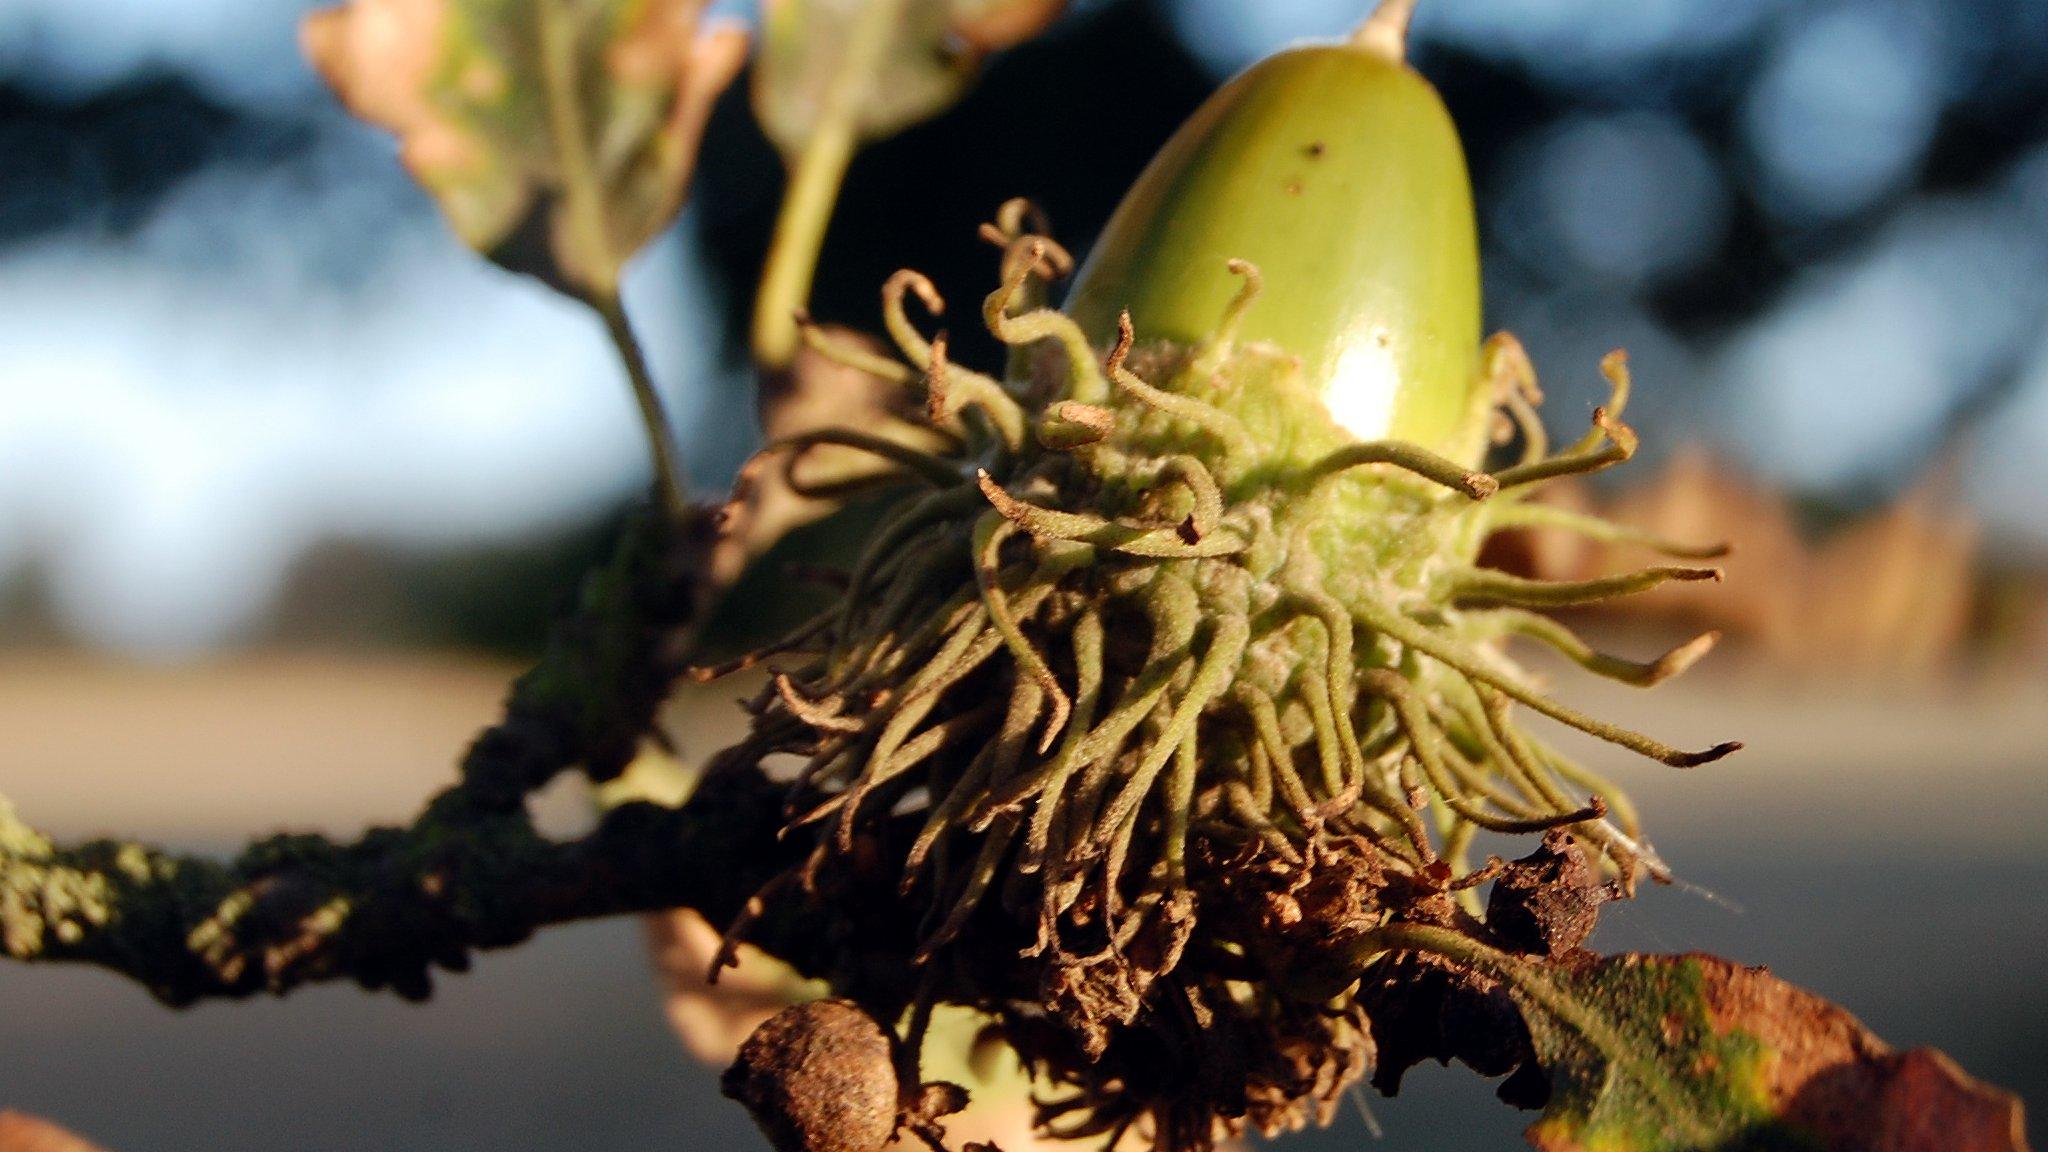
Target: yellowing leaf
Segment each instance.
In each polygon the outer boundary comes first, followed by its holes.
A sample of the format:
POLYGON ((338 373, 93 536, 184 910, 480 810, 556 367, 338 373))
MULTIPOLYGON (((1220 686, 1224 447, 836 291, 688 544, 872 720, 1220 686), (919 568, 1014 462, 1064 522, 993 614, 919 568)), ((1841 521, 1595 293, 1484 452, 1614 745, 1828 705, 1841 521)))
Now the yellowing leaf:
POLYGON ((698 28, 705 0, 353 0, 309 17, 301 34, 307 55, 353 113, 398 135, 406 165, 439 202, 462 240, 493 259, 593 299, 613 296, 624 261, 670 223, 682 202, 709 107, 738 71, 745 54, 746 34, 736 27, 698 28))
POLYGON ((936 114, 962 96, 984 55, 1033 36, 1057 18, 1066 0, 764 0, 761 54, 754 79, 753 104, 766 134, 789 157, 800 153, 821 124, 850 119, 856 137, 866 140, 884 137, 936 114))
POLYGON ((2019 1100, 1971 1078, 1934 1050, 1895 1052, 1839 1007, 1755 969, 1702 954, 1672 957, 1626 955, 1552 967, 1511 980, 1550 1091, 1544 1115, 1528 1132, 1529 1141, 1544 1152, 1925 1152, 2021 1152, 2026 1148, 2019 1100))
POLYGON ((944 0, 763 0, 762 43, 752 89, 755 110, 765 133, 787 157, 799 154, 822 123, 850 122, 855 137, 868 140, 885 136, 937 113, 958 98, 972 74, 973 59, 947 46, 947 12, 944 0))

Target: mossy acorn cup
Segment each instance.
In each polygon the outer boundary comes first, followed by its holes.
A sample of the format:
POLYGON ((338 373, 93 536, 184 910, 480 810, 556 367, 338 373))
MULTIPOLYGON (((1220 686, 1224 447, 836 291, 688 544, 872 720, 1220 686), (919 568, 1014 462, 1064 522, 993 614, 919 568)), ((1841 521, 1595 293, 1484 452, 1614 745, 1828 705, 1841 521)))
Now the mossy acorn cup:
MULTIPOLYGON (((908 270, 884 287, 885 324, 902 361, 837 342, 815 328, 805 337, 820 353, 904 388, 904 419, 820 429, 769 450, 797 490, 835 498, 893 492, 832 605, 799 629, 731 666, 768 662, 750 736, 718 759, 725 769, 787 764, 788 838, 807 852, 732 931, 777 946, 883 1020, 936 1002, 979 1009, 1057 1089, 1045 1112, 1047 1131, 1073 1137, 1142 1129, 1166 1152, 1210 1146, 1247 1126, 1273 1132, 1324 1116, 1373 1051, 1360 988, 1374 932, 1393 923, 1450 924, 1481 937, 1476 890, 1492 866, 1471 866, 1479 834, 1559 833, 1627 887, 1664 872, 1619 791, 1522 729, 1524 708, 1678 767, 1703 763, 1734 745, 1688 753, 1552 701, 1501 650, 1509 635, 1529 636, 1590 670, 1641 685, 1681 671, 1711 645, 1711 636, 1644 663, 1598 654, 1539 610, 1717 574, 1712 568, 1660 567, 1577 583, 1544 583, 1475 566, 1481 543, 1498 527, 1549 526, 1606 540, 1640 539, 1622 528, 1522 500, 1546 481, 1619 463, 1633 453, 1618 353, 1602 364, 1614 387, 1593 428, 1556 453, 1536 416, 1531 372, 1508 337, 1480 343, 1470 194, 1455 134, 1434 95, 1370 23, 1358 43, 1290 49, 1222 88, 1141 177, 1060 311, 1042 303, 1074 263, 1022 202, 1006 204, 983 233, 1003 248, 998 284, 980 318, 1013 351, 1000 379, 951 362, 943 336, 925 336, 907 308, 945 304, 930 281, 908 270), (1519 458, 1494 472, 1477 470, 1489 439, 1519 440, 1519 458)), ((911 1011, 906 1050, 915 1053, 928 1014, 911 1011)))

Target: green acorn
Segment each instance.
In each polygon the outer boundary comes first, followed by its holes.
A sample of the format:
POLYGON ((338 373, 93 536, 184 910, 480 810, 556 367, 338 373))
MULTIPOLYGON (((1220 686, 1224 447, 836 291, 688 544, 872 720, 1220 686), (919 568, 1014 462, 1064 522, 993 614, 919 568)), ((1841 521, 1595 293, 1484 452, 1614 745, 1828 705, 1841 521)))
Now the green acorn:
POLYGON ((1265 59, 1231 81, 1192 116, 1137 179, 1076 278, 1066 309, 1097 343, 1114 340, 1119 313, 1126 311, 1147 336, 1195 344, 1204 340, 1233 290, 1216 271, 1235 258, 1261 269, 1271 289, 1238 334, 1246 342, 1269 342, 1301 358, 1303 384, 1322 397, 1336 420, 1358 439, 1399 438, 1467 459, 1483 446, 1472 432, 1473 396, 1479 391, 1480 281, 1474 213, 1463 151, 1448 113, 1433 88, 1384 43, 1363 35, 1352 42, 1299 47, 1265 59))
POLYGON ((1595 672, 1646 685, 1679 671, 1711 646, 1711 635, 1644 664, 1598 654, 1540 611, 1718 572, 1669 566, 1573 584, 1534 581, 1476 567, 1479 546, 1497 528, 1544 525, 1622 540, 1625 529, 1524 502, 1543 482, 1624 461, 1636 443, 1621 419, 1630 381, 1618 353, 1603 364, 1614 393, 1584 437, 1553 453, 1535 414, 1536 382, 1512 337, 1480 345, 1469 189, 1455 135, 1432 92, 1398 61, 1381 21, 1350 44, 1289 49, 1223 87, 1167 146, 1120 208, 1063 313, 1038 303, 1074 263, 1021 201, 1006 205, 985 233, 1004 247, 999 287, 983 301, 982 322, 1014 352, 1003 379, 955 365, 906 308, 944 306, 928 280, 904 271, 884 286, 885 323, 905 363, 809 337, 822 352, 909 388, 924 412, 914 427, 825 429, 774 447, 798 490, 901 489, 828 609, 749 661, 777 669, 728 765, 787 762, 789 834, 811 846, 773 911, 836 943, 823 977, 885 1019, 904 1004, 958 1003, 989 1014, 1024 1059, 1067 1093, 1046 1106, 1047 1131, 1079 1138, 1142 1127, 1159 1149, 1196 1151, 1248 1126, 1273 1133, 1323 1116, 1372 1051, 1355 941, 1383 925, 1452 919, 1483 935, 1472 891, 1494 873, 1468 860, 1476 835, 1565 833, 1621 884, 1665 875, 1621 793, 1520 728, 1521 707, 1679 767, 1707 762, 1735 745, 1689 753, 1575 711, 1540 694, 1499 648, 1508 634, 1530 636, 1595 672), (1520 441, 1520 459, 1491 473, 1476 470, 1489 432, 1520 441), (850 449, 883 462, 861 473, 819 473, 850 449))

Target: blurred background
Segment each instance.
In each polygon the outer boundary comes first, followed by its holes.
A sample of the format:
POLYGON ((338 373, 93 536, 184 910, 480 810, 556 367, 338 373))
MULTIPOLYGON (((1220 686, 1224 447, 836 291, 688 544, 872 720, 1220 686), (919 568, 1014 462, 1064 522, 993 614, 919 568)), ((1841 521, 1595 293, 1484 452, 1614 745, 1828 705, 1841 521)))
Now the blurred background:
MULTIPOLYGON (((1600 947, 1709 950, 1760 963, 1838 1000, 1899 1045, 1935 1044, 2044 1109, 2048 1100, 2048 373, 2048 7, 2037 0, 1429 0, 1418 14, 1413 54, 1461 125, 1478 192, 1490 327, 1516 331, 1543 375, 1554 429, 1575 429, 1600 394, 1597 357, 1625 345, 1635 366, 1642 460, 1582 499, 1672 531, 1735 539, 1729 585, 1591 623, 1638 649, 1685 623, 1723 626, 1734 642, 1689 681, 1644 699, 1560 684, 1663 736, 1748 740, 1743 757, 1683 778, 1590 754, 1633 786, 1689 888, 1654 892, 1611 914, 1600 947)), ((576 305, 474 258, 399 166, 391 139, 346 117, 297 54, 295 0, 0 0, 0 790, 52 833, 142 835, 220 849, 282 825, 340 832, 403 818, 441 781, 647 475, 632 403, 597 322, 576 305)), ((757 1147, 756 1137, 669 1033, 636 924, 558 930, 452 981, 423 1009, 341 990, 174 1014, 99 973, 0 968, 0 1104, 42 1112, 117 1150, 757 1147)), ((1160 141, 1225 75, 1290 40, 1346 31, 1364 0, 1093 0, 994 64, 962 104, 857 156, 821 260, 814 312, 872 330, 880 281, 907 264, 968 299, 993 284, 994 257, 973 231, 1006 196, 1030 195, 1079 249, 1160 141)), ((720 491, 754 442, 744 325, 782 182, 782 163, 751 120, 741 84, 718 107, 683 221, 635 265, 626 288, 701 490, 720 491)), ((1404 1096, 1349 1117, 1289 1148, 1505 1149, 1523 1124, 1467 1072, 1419 1069, 1404 1096)), ((1562 573, 1606 559, 1532 545, 1522 563, 1562 573)), ((686 741, 728 693, 677 702, 686 741)), ((963 330, 955 358, 992 360, 963 330)))

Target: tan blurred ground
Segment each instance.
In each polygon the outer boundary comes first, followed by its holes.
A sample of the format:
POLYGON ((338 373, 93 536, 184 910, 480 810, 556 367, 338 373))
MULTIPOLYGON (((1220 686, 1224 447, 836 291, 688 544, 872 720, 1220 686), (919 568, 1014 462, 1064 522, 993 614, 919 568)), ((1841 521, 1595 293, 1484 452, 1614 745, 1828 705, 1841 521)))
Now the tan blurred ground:
MULTIPOLYGON (((1940 1043, 1990 1077, 2037 1089, 2044 1021, 2038 1012, 2039 880, 2048 834, 2048 670, 1878 687, 1744 670, 1738 653, 1717 653, 1687 678, 1650 692, 1601 684, 1533 653, 1530 660, 1581 706, 1687 744, 1741 737, 1750 747, 1725 761, 1685 773, 1557 735, 1630 790, 1676 869, 1754 909, 1744 918, 1682 893, 1654 893, 1611 917, 1623 940, 1667 950, 1698 946, 1763 961, 1855 1008, 1898 1041, 1940 1043), (1844 942, 1887 939, 1879 953, 1844 942)), ((109 977, 77 970, 0 970, 0 1102, 43 1113, 111 1148, 498 1146, 516 1135, 537 1146, 644 1147, 650 1131, 685 1128, 717 1147, 758 1148, 741 1114, 716 1099, 715 1077, 662 1034, 661 994, 632 926, 613 923, 563 929, 482 960, 476 973, 447 981, 428 1010, 328 988, 275 1005, 213 1005, 197 1014, 170 1014, 109 977), (251 1090, 271 1100, 264 1125, 237 1145, 194 1125, 251 1090), (99 1087, 110 1075, 126 1088, 111 1098, 99 1087)), ((494 718, 513 667, 457 656, 254 654, 183 667, 137 667, 49 653, 0 654, 0 788, 29 820, 65 838, 104 833, 224 847, 284 827, 348 834, 371 822, 405 821, 446 781, 469 738, 494 718)), ((1382 1146, 1464 1150, 1508 1146, 1522 1119, 1478 1110, 1451 1126, 1410 1094, 1375 1109, 1420 1133, 1382 1146)), ((736 685, 687 691, 668 720, 687 751, 704 752, 739 729, 736 685)), ((565 824, 588 812, 588 797, 571 787, 542 805, 565 824)), ((1667 638, 1631 631, 1606 639, 1627 654, 1648 654, 1667 638)), ((1305 1149, 1359 1146, 1354 1127, 1297 1142, 1305 1149)))
POLYGON ((451 779, 456 758, 478 729, 493 720, 515 668, 469 658, 409 655, 274 654, 234 657, 187 666, 133 666, 54 652, 0 655, 0 789, 27 819, 57 837, 110 834, 210 841, 285 826, 346 835, 370 823, 410 820, 429 791, 451 779))
MULTIPOLYGON (((27 819, 59 837, 108 834, 218 843, 287 827, 348 834, 370 823, 407 821, 429 793, 451 780, 455 762, 476 731, 495 717, 514 667, 460 656, 256 654, 186 666, 138 666, 49 653, 0 654, 0 789, 27 819)), ((1530 654, 1563 695, 1603 715, 1681 743, 1743 739, 1746 750, 1719 764, 1681 773, 1558 733, 1642 800, 1654 827, 1680 832, 1735 821, 1746 836, 1766 835, 1805 814, 1827 811, 1835 832, 1929 845, 2048 847, 2048 669, 1972 681, 1921 682, 1890 688, 1743 672, 1737 656, 1714 655, 1690 677, 1648 692, 1603 684, 1530 654)), ((670 710, 669 724, 689 752, 711 749, 739 730, 734 686, 688 689, 670 710)), ((1609 645, 1638 655, 1656 650, 1659 639, 1622 635, 1609 645)), ((578 798, 565 794, 550 803, 553 817, 572 821, 578 798)))

